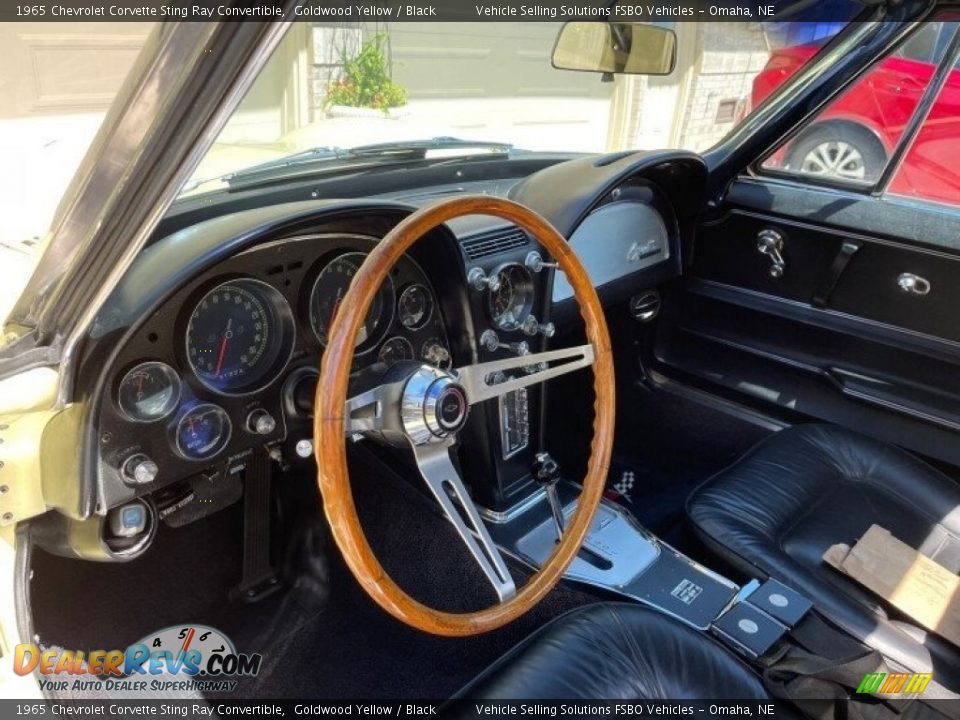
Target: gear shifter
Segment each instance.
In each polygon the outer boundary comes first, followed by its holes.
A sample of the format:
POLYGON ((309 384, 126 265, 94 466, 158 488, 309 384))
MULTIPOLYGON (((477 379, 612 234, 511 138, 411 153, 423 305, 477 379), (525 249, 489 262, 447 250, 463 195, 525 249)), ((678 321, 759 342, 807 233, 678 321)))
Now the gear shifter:
POLYGON ((531 469, 534 479, 544 488, 550 505, 558 542, 561 540, 564 527, 564 516, 557 489, 557 484, 560 478, 560 466, 547 452, 536 453, 531 469))

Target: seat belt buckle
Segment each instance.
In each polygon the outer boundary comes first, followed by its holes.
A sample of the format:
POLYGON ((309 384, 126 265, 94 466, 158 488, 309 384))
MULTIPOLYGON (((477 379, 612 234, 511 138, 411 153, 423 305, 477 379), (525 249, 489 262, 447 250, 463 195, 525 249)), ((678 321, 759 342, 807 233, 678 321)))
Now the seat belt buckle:
POLYGON ((711 631, 738 652, 750 659, 757 659, 765 655, 787 632, 787 627, 747 602, 738 602, 711 623, 711 631))
POLYGON ((768 579, 758 588, 744 598, 744 601, 757 608, 789 628, 793 628, 813 608, 813 603, 808 599, 794 590, 774 579, 768 579))

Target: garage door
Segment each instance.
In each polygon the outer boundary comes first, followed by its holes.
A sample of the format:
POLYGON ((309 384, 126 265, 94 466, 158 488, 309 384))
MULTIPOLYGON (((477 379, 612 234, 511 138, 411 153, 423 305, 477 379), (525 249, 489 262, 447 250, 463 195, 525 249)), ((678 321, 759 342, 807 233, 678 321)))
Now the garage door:
POLYGON ((0 23, 0 45, 5 56, 0 66, 0 92, 5 100, 0 105, 0 118, 25 118, 31 116, 103 111, 107 108, 152 27, 152 23, 0 23))
POLYGON ((411 99, 438 97, 493 97, 552 96, 609 98, 611 83, 601 83, 598 75, 554 70, 550 64, 550 56, 560 23, 515 22, 511 23, 398 23, 391 28, 390 37, 395 79, 407 87, 411 99))
POLYGON ((598 74, 555 70, 549 62, 559 23, 407 23, 394 24, 388 31, 394 80, 406 88, 413 112, 429 113, 432 106, 444 119, 459 118, 453 128, 459 135, 479 139, 507 139, 527 149, 544 150, 599 151, 607 147, 610 101, 615 83, 602 83, 598 74))

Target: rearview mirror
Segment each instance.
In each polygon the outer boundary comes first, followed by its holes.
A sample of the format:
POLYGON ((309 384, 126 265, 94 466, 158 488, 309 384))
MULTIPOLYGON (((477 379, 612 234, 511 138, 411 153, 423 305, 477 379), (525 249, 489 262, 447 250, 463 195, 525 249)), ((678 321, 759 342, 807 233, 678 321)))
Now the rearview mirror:
POLYGON ((665 75, 673 71, 676 58, 676 36, 671 29, 640 23, 570 22, 564 24, 558 35, 552 57, 552 67, 559 69, 607 73, 665 75))

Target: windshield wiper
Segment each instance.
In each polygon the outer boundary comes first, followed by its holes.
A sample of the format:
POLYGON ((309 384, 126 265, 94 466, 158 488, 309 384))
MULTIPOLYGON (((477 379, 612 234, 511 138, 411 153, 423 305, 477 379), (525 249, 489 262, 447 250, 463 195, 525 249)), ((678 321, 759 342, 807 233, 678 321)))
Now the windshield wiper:
POLYGON ((477 154, 507 154, 514 148, 508 143, 468 140, 454 137, 442 136, 427 139, 371 144, 347 148, 320 146, 262 163, 225 175, 221 179, 228 182, 238 179, 244 180, 284 168, 301 166, 314 163, 332 163, 343 162, 348 165, 353 161, 399 161, 403 162, 427 159, 428 154, 433 151, 464 151, 444 154, 444 158, 477 154))

